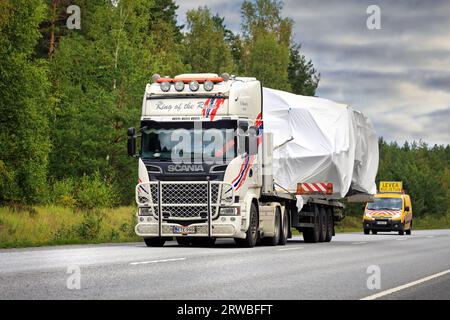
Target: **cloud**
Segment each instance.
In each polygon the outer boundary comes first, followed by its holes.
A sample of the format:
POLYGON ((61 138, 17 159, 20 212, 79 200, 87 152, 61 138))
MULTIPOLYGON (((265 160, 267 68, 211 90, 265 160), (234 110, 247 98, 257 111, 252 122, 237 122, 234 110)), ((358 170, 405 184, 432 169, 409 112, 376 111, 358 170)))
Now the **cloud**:
MULTIPOLYGON (((294 38, 297 43, 301 43, 303 53, 312 60, 322 77, 317 94, 323 97, 350 104, 365 113, 373 122, 378 134, 390 140, 401 142, 421 139, 431 144, 450 144, 449 115, 450 93, 450 7, 447 0, 422 1, 418 0, 379 0, 375 1, 361 0, 285 0, 283 14, 295 20, 294 38), (373 4, 380 5, 382 30, 368 30, 366 26, 367 15, 366 8, 373 4)), ((239 31, 241 0, 195 0, 187 2, 180 2, 179 19, 190 8, 206 5, 213 11, 224 17, 228 27, 235 31, 239 31)))

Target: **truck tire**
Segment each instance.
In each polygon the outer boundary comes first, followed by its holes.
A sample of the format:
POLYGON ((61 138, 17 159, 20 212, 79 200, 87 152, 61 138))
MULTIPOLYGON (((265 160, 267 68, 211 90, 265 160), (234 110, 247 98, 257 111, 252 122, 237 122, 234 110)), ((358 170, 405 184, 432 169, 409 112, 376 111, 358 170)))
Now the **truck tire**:
POLYGON ((274 235, 271 237, 265 237, 261 239, 263 245, 274 246, 275 246, 279 243, 280 239, 281 227, 281 215, 279 207, 277 207, 275 211, 274 224, 274 235))
POLYGON ((406 231, 406 235, 411 235, 412 231, 413 223, 411 219, 410 224, 410 228, 406 231))
POLYGON ((325 242, 329 242, 332 240, 333 234, 334 224, 333 217, 333 213, 331 208, 327 208, 326 210, 326 214, 327 228, 326 233, 325 242))
POLYGON ((285 209, 282 216, 282 222, 280 236, 279 245, 284 245, 288 242, 287 241, 289 234, 289 212, 287 208, 285 208, 285 209))
POLYGON ((403 230, 399 230, 401 231, 398 231, 399 236, 400 235, 404 235, 404 231, 403 230))
POLYGON ((377 234, 377 230, 371 230, 373 235, 376 235, 377 234))
POLYGON ((308 243, 317 243, 319 240, 320 231, 319 212, 319 208, 316 206, 314 206, 314 210, 315 212, 313 218, 314 227, 312 228, 305 228, 303 231, 303 237, 305 242, 308 243))
POLYGON ((370 234, 370 229, 364 229, 364 234, 366 235, 370 234))
POLYGON ((320 206, 319 211, 319 221, 320 229, 319 238, 319 242, 324 242, 327 234, 327 213, 324 207, 322 206, 320 206))
POLYGON ((166 240, 167 239, 159 237, 155 237, 153 238, 144 238, 144 241, 147 247, 160 247, 164 246, 166 240))
POLYGON ((248 230, 246 232, 246 238, 242 239, 238 238, 235 238, 235 242, 238 247, 245 247, 250 248, 255 246, 257 241, 258 231, 258 214, 257 209, 254 203, 251 204, 250 215, 250 221, 248 230))

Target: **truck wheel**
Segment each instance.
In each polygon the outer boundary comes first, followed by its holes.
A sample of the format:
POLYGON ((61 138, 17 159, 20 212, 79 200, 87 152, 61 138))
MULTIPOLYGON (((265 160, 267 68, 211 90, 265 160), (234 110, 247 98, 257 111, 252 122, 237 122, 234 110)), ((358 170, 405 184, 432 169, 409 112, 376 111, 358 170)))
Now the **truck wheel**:
POLYGON ((333 218, 333 213, 331 208, 327 208, 326 210, 326 214, 327 228, 326 233, 325 242, 330 242, 332 238, 333 234, 334 223, 333 218))
POLYGON ((254 203, 251 204, 250 215, 250 220, 249 227, 246 233, 246 238, 242 239, 238 238, 235 238, 235 243, 240 247, 245 247, 249 248, 255 246, 257 241, 258 223, 258 216, 257 209, 254 203))
POLYGON ((400 235, 404 235, 404 231, 403 230, 399 230, 401 231, 398 231, 399 236, 400 235))
POLYGON ((280 235, 279 245, 284 245, 288 242, 287 241, 289 234, 289 216, 288 212, 289 212, 287 208, 285 208, 285 209, 282 216, 282 223, 280 235))
POLYGON ((279 243, 280 239, 281 225, 281 217, 280 210, 277 206, 275 213, 274 226, 274 235, 271 237, 265 237, 261 239, 262 243, 265 245, 271 246, 275 246, 279 243))
POLYGON ((377 230, 372 230, 372 234, 376 235, 377 234, 377 230))
POLYGON ((406 232, 407 235, 411 235, 412 231, 413 223, 411 219, 410 223, 410 227, 406 232))
POLYGON ((176 240, 179 246, 185 247, 190 246, 191 242, 191 238, 185 237, 176 237, 176 240))
POLYGON ((319 221, 320 229, 319 238, 319 242, 324 242, 327 234, 327 214, 325 209, 322 205, 319 210, 319 221))
POLYGON ((319 241, 320 228, 319 215, 319 210, 317 206, 314 206, 314 210, 315 212, 313 218, 314 227, 312 228, 305 228, 303 231, 303 237, 305 242, 308 243, 315 243, 319 241))
POLYGON ((154 237, 156 238, 144 238, 144 241, 147 247, 160 247, 164 246, 166 239, 158 237, 154 237))
POLYGON ((370 234, 370 229, 364 229, 364 234, 366 235, 370 234))

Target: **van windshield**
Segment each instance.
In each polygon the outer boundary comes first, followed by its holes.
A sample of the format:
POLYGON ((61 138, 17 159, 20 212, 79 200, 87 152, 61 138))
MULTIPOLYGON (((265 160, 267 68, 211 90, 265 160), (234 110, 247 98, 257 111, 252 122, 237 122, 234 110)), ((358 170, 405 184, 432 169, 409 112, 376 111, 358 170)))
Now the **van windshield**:
POLYGON ((367 208, 370 210, 401 210, 402 208, 402 199, 400 198, 374 198, 374 201, 369 203, 367 208))

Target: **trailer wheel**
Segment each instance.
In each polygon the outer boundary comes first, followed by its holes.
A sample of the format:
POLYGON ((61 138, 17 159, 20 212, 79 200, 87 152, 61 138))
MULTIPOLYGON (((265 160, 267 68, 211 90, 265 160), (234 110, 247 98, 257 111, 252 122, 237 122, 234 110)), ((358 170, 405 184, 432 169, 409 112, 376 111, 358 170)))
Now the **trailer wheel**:
POLYGON ((327 232, 327 214, 326 210, 322 205, 319 210, 319 221, 320 229, 319 238, 319 242, 324 242, 326 238, 327 232))
POLYGON ((370 234, 370 229, 364 229, 364 234, 366 235, 370 234))
POLYGON ((284 245, 288 242, 287 241, 289 234, 289 217, 288 210, 286 207, 285 209, 282 216, 282 222, 280 236, 279 245, 284 245))
POLYGON ((333 213, 331 208, 327 208, 326 211, 326 227, 327 225, 325 240, 323 241, 328 242, 329 242, 332 240, 334 224, 333 217, 333 213))
POLYGON ((308 243, 315 243, 319 241, 320 230, 319 213, 319 208, 316 206, 314 206, 314 213, 315 211, 313 218, 314 227, 312 228, 305 228, 303 231, 303 237, 305 242, 308 243))
POLYGON ((275 246, 279 243, 280 239, 281 227, 281 215, 279 207, 277 207, 275 212, 274 227, 274 235, 271 237, 265 237, 261 239, 262 243, 262 244, 270 246, 275 246))
POLYGON ((144 238, 144 241, 147 247, 161 247, 165 245, 166 239, 164 238, 158 237, 154 237, 156 238, 144 238))
POLYGON ((258 216, 257 209, 254 203, 251 204, 250 215, 250 220, 249 227, 246 233, 246 238, 242 239, 238 238, 235 238, 235 242, 237 246, 250 248, 255 246, 257 241, 258 225, 258 216))

